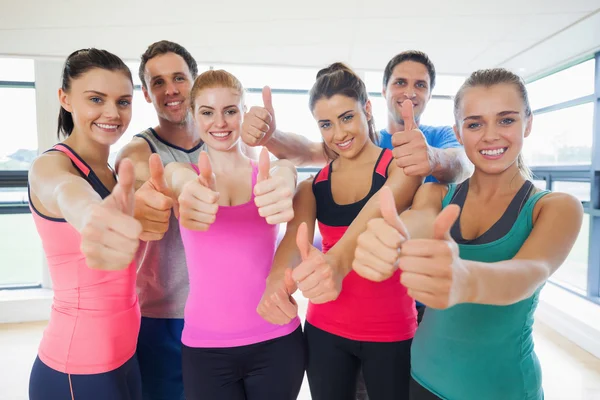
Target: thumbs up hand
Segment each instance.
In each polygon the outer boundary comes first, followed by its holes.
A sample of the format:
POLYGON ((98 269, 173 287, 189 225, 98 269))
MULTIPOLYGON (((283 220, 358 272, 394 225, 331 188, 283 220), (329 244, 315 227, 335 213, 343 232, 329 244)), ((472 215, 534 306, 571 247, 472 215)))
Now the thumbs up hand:
POLYGON ((398 215, 393 195, 389 187, 383 187, 379 193, 381 205, 382 218, 376 218, 369 221, 366 230, 358 237, 354 260, 352 266, 354 271, 363 278, 378 282, 388 279, 394 274, 398 267, 398 261, 400 245, 409 237, 406 229, 398 215))
POLYGON ((459 256, 458 244, 450 237, 450 230, 460 213, 460 208, 455 205, 449 205, 440 212, 434 222, 434 234, 433 239, 421 239, 409 240, 401 245, 399 267, 402 271, 400 281, 407 289, 410 296, 429 307, 440 309, 448 308, 459 303, 466 302, 470 298, 473 284, 469 271, 464 262, 459 256))
POLYGON ((134 184, 135 180, 133 166, 130 160, 124 159, 121 163, 118 174, 119 180, 112 193, 101 202, 90 205, 86 210, 81 231, 81 250, 85 257, 87 266, 92 269, 109 270, 119 270, 126 269, 132 261, 139 244, 139 238, 142 232, 142 225, 133 217, 134 207, 134 184))
POLYGON ((254 106, 245 114, 242 126, 242 131, 241 135, 242 139, 247 145, 252 146, 264 145, 271 137, 276 128, 275 115, 272 103, 271 90, 267 85, 262 89, 263 107, 258 106, 254 106))
POLYGON ((404 175, 426 177, 432 173, 436 164, 436 156, 434 151, 428 144, 423 134, 419 129, 414 116, 413 104, 411 100, 405 100, 402 104, 402 116, 404 123, 404 130, 392 134, 392 143, 394 147, 393 152, 398 167, 403 168, 404 175))
POLYGON ((340 276, 338 269, 333 267, 331 259, 309 243, 307 227, 304 222, 298 227, 296 242, 301 255, 302 261, 292 272, 292 277, 304 296, 315 304, 325 303, 337 299, 342 289, 343 276, 340 276))
POLYGON ((293 205, 293 195, 295 184, 295 176, 285 177, 279 174, 273 176, 270 171, 271 166, 267 149, 263 148, 260 154, 259 161, 259 172, 257 182, 254 188, 254 192, 255 196, 254 200, 260 215, 265 218, 269 224, 275 224, 288 222, 292 220, 294 216, 293 205))
POLYGON ((143 231, 139 239, 146 241, 160 240, 168 229, 171 212, 172 207, 176 206, 176 202, 171 191, 168 187, 165 178, 163 164, 158 154, 151 154, 149 161, 149 166, 151 178, 142 185, 135 193, 135 209, 134 216, 142 225, 143 231))
POLYGON ((190 181, 184 185, 178 200, 179 204, 180 224, 188 229, 202 231, 206 231, 215 220, 218 209, 218 203, 219 194, 216 190, 216 180, 208 156, 205 152, 200 152, 198 163, 199 174, 197 178, 190 181))
POLYGON ((266 288, 257 308, 257 312, 267 321, 273 324, 284 325, 288 323, 298 315, 298 306, 292 295, 297 289, 296 283, 292 280, 292 268, 287 268, 283 277, 272 278, 268 277, 266 288))

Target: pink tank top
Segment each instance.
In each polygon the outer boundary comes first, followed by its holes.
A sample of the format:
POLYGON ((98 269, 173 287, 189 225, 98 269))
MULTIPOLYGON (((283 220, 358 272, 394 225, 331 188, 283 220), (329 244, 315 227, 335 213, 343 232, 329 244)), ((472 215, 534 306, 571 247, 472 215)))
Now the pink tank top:
MULTIPOLYGON (((72 226, 63 219, 52 218, 44 216, 38 212, 30 201, 32 215, 43 245, 53 285, 54 296, 49 323, 44 332, 38 353, 42 362, 51 368, 60 372, 72 374, 95 374, 111 371, 121 366, 135 354, 141 316, 135 287, 136 273, 133 261, 127 269, 119 271, 103 271, 89 268, 80 249, 81 236, 72 226)), ((96 176, 88 165, 68 146, 59 143, 52 149, 68 155, 75 166, 103 198, 110 193, 96 176)))
MULTIPOLYGON (((185 250, 190 283, 189 295, 186 303, 182 341, 188 347, 218 348, 244 346, 284 336, 293 332, 301 324, 298 316, 285 326, 271 324, 263 319, 256 310, 265 289, 267 277, 271 268, 276 245, 278 226, 269 224, 259 214, 252 195, 249 202, 235 206, 219 206, 215 221, 206 232, 195 231, 180 227, 185 250)), ((252 182, 252 190, 257 182, 258 167, 253 163, 252 182)))

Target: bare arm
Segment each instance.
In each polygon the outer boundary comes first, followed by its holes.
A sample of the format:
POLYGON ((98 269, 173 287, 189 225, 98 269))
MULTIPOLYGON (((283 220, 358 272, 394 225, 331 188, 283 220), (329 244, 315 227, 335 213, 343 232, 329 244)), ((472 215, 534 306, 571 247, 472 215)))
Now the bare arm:
POLYGON ((321 143, 319 142, 313 142, 301 135, 293 133, 284 133, 276 129, 265 145, 269 151, 278 158, 290 160, 295 166, 323 166, 328 162, 321 143))
MULTIPOLYGON (((380 190, 367 202, 341 239, 329 250, 328 255, 333 257, 336 262, 336 266, 344 276, 351 271, 358 237, 362 232, 366 230, 369 220, 381 217, 380 200, 379 201, 380 190)), ((406 210, 411 204, 415 194, 422 182, 422 178, 406 176, 401 168, 397 167, 396 163, 391 163, 389 169, 389 175, 385 185, 390 188, 395 199, 398 213, 406 210)))
POLYGON ((73 170, 69 159, 59 154, 48 153, 41 156, 34 161, 29 173, 29 179, 32 201, 35 206, 49 216, 59 218, 63 218, 79 232, 83 229, 89 207, 102 202, 100 195, 93 190, 89 183, 73 170))
POLYGON ((496 305, 509 305, 530 297, 562 264, 570 252, 580 230, 583 214, 581 203, 577 199, 570 195, 562 193, 552 193, 539 200, 536 206, 539 210, 536 218, 534 213, 534 227, 528 238, 513 259, 494 263, 477 262, 464 260, 471 279, 471 294, 467 300, 472 303, 496 305))
POLYGON ((143 139, 135 136, 130 143, 129 143, 118 153, 116 161, 116 169, 118 170, 120 163, 125 157, 131 160, 134 166, 135 180, 135 190, 139 189, 145 182, 149 180, 151 176, 150 172, 149 161, 152 152, 147 142, 143 139))
POLYGON ((309 178, 299 184, 293 200, 294 217, 291 221, 287 223, 285 234, 275 253, 271 271, 266 281, 273 280, 283 279, 286 268, 293 268, 301 262, 301 256, 296 243, 296 237, 298 228, 303 222, 307 224, 310 243, 314 240, 314 233, 316 217, 316 201, 312 189, 312 183, 313 179, 309 178))
POLYGON ((470 177, 473 171, 473 166, 466 156, 463 148, 451 148, 439 149, 433 148, 435 162, 432 174, 439 182, 446 183, 459 183, 470 177))

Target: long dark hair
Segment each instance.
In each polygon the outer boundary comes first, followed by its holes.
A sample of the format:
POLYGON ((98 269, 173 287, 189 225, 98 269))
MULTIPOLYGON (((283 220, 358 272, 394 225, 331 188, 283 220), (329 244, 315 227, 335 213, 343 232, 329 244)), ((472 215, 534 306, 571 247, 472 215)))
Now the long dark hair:
MULTIPOLYGON (((126 64, 117 56, 105 50, 92 48, 78 50, 69 55, 66 60, 63 69, 61 83, 62 81, 62 90, 67 94, 71 88, 71 82, 92 69, 97 68, 113 71, 121 71, 129 78, 133 85, 132 75, 126 64)), ((60 140, 61 135, 67 137, 72 133, 74 126, 72 115, 61 106, 59 113, 57 135, 60 140)))

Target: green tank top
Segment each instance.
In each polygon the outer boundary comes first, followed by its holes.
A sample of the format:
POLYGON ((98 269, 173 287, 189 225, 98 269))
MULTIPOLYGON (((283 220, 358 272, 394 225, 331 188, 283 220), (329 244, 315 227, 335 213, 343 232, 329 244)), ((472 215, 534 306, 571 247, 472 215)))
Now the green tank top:
MULTIPOLYGON (((537 306, 540 288, 530 297, 510 306, 497 306, 474 304, 458 304, 446 310, 427 309, 413 341, 411 352, 412 376, 421 385, 444 400, 543 400, 540 365, 534 350, 532 331, 534 312, 537 306)), ((528 237, 533 227, 532 215, 535 204, 547 191, 532 194, 523 207, 510 231, 503 237, 490 243, 471 245, 459 245, 460 257, 466 260, 493 262, 508 260, 514 257, 528 237)), ((443 200, 442 208, 450 204, 457 185, 450 185, 448 193, 443 200)))

